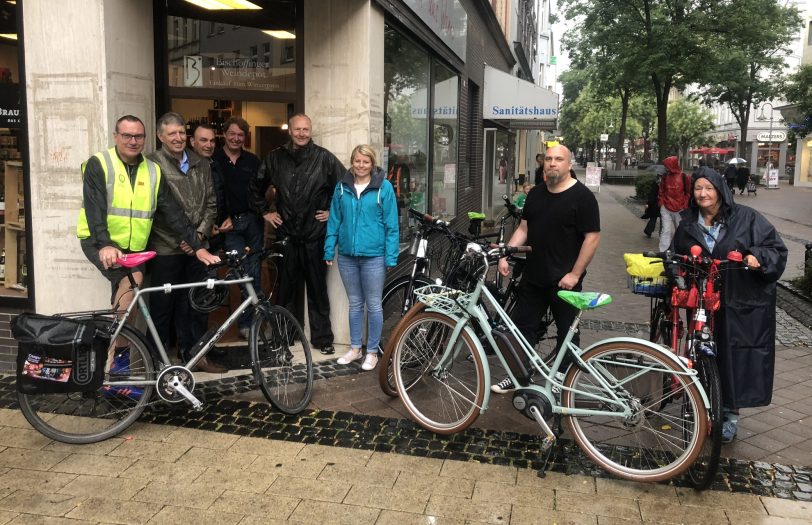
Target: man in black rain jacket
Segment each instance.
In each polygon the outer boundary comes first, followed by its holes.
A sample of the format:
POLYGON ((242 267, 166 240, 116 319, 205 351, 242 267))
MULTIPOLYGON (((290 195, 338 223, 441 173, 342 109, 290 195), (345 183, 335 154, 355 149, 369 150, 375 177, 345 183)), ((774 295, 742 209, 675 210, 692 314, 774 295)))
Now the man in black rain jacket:
POLYGON ((289 119, 288 126, 291 141, 269 153, 250 185, 251 208, 276 228, 278 237, 290 239, 285 248, 279 280, 279 304, 294 312, 293 303, 303 281, 306 285, 308 309, 312 345, 319 348, 323 354, 334 354, 326 280, 327 267, 323 262, 323 250, 331 197, 337 181, 345 171, 344 165, 330 152, 311 141, 311 119, 303 114, 296 114, 289 119), (265 198, 269 186, 273 187, 273 198, 268 202, 265 198))

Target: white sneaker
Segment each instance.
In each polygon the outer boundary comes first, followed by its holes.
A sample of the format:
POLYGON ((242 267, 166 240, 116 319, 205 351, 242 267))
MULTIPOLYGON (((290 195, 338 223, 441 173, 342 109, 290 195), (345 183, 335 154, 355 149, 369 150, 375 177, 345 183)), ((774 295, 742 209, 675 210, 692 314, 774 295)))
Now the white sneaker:
POLYGON ((498 394, 505 394, 516 390, 515 386, 510 378, 506 376, 506 378, 491 386, 491 391, 498 394))
POLYGON ((365 371, 370 371, 376 368, 378 361, 378 357, 377 353, 368 353, 365 358, 361 368, 365 371))
POLYGON ((345 365, 349 364, 362 358, 363 356, 361 349, 350 349, 344 356, 340 357, 337 361, 338 364, 345 365))

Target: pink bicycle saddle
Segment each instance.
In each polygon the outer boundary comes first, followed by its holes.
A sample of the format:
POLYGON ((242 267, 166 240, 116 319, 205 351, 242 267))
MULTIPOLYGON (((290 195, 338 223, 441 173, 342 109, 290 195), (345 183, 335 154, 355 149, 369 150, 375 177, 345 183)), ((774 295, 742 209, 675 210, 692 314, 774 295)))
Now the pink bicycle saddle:
POLYGON ((133 268, 150 260, 156 256, 155 250, 135 253, 125 254, 121 257, 117 259, 117 263, 122 266, 128 268, 133 268))

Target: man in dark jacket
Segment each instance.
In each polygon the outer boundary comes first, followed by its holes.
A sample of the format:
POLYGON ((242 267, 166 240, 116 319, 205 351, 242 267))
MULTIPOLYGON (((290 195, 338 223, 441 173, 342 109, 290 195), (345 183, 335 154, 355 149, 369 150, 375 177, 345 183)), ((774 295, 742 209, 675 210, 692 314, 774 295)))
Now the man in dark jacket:
POLYGON ((720 373, 724 411, 723 442, 730 442, 735 438, 739 408, 767 406, 771 401, 774 371, 776 318, 776 283, 785 269, 788 251, 777 231, 760 213, 748 207, 735 204, 731 192, 722 176, 713 169, 705 167, 694 172, 694 188, 690 207, 682 213, 682 221, 675 234, 672 247, 678 254, 687 254, 693 245, 701 246, 703 255, 723 260, 732 249, 741 252, 749 271, 722 271, 721 305, 715 319, 714 338, 717 344, 717 361, 720 373), (709 209, 718 209, 709 224, 705 217, 709 209))
POLYGON ((302 282, 306 284, 311 343, 326 355, 333 354, 333 334, 331 329, 329 300, 326 284, 326 265, 322 262, 326 227, 332 194, 338 179, 343 175, 345 168, 331 152, 315 144, 311 139, 311 119, 303 114, 296 114, 288 120, 290 140, 287 144, 272 151, 265 159, 250 187, 252 209, 277 228, 278 236, 290 239, 285 248, 279 283, 279 304, 293 311, 293 303, 302 282), (269 186, 273 186, 275 196, 270 203, 264 197, 269 186))
MULTIPOLYGON (((231 229, 225 233, 225 249, 242 252, 246 247, 255 252, 263 249, 264 239, 264 224, 260 216, 251 209, 249 185, 259 169, 260 162, 257 156, 242 148, 249 132, 249 125, 243 118, 234 116, 226 120, 223 125, 225 136, 224 147, 215 151, 213 157, 222 176, 227 213, 231 221, 231 229)), ((253 278, 252 286, 257 292, 261 291, 261 262, 258 257, 248 257, 245 261, 246 273, 253 278)), ((248 339, 251 315, 242 315, 239 320, 239 334, 241 338, 248 339)), ((241 285, 241 293, 243 300, 248 296, 245 287, 241 285)))
POLYGON ((214 128, 208 124, 204 123, 197 126, 194 131, 190 143, 194 151, 208 162, 210 169, 217 207, 217 214, 211 237, 209 238, 210 250, 215 251, 224 248, 224 233, 232 229, 232 222, 227 212, 224 182, 219 166, 213 158, 216 146, 216 137, 214 128))
MULTIPOLYGON (((156 126, 161 148, 146 157, 161 166, 161 172, 173 195, 196 230, 198 237, 204 244, 211 233, 216 214, 216 204, 209 163, 194 152, 186 149, 185 121, 179 113, 169 112, 159 118, 156 126)), ((165 283, 182 284, 203 281, 207 275, 206 267, 191 255, 191 248, 172 230, 164 214, 159 210, 156 214, 148 246, 158 254, 147 264, 152 286, 158 286, 165 283)), ((178 354, 184 362, 191 358, 190 351, 207 330, 208 315, 194 310, 189 303, 188 290, 182 289, 168 294, 158 293, 150 295, 150 311, 158 334, 166 347, 170 339, 170 330, 173 323, 177 334, 178 354)), ((197 363, 197 369, 211 373, 224 373, 226 369, 212 362, 205 356, 197 363)))

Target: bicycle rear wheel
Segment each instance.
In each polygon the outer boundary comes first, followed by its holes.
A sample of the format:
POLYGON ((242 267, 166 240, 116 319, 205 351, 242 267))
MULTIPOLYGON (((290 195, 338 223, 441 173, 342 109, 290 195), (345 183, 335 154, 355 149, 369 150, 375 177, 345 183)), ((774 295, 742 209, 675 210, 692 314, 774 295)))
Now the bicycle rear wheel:
POLYGON ((279 306, 263 305, 256 309, 249 336, 249 346, 254 375, 263 393, 272 405, 286 414, 297 414, 306 408, 312 397, 313 379, 313 365, 309 342, 296 318, 287 310, 279 306))
POLYGON ((396 388, 393 369, 393 357, 396 343, 398 336, 406 323, 415 315, 423 311, 427 305, 418 301, 411 308, 400 320, 389 335, 381 358, 379 362, 378 371, 379 384, 383 392, 392 397, 397 397, 398 395, 396 388))
POLYGON ((425 429, 441 434, 451 434, 466 429, 478 417, 485 394, 485 378, 481 356, 467 332, 463 331, 456 341, 450 341, 457 321, 444 315, 433 312, 423 312, 410 319, 398 336, 393 358, 393 367, 397 392, 404 406, 414 420, 425 429))
MULTIPOLYGON (((693 365, 698 374, 699 379, 709 399, 709 406, 708 415, 709 421, 706 439, 697 459, 689 468, 687 474, 694 488, 698 490, 703 490, 709 487, 714 480, 719 466, 722 442, 722 427, 723 423, 722 404, 721 382, 717 364, 715 358, 707 355, 700 355, 693 365)), ((686 411, 690 410, 690 406, 685 406, 686 411)))
POLYGON ((631 413, 625 417, 613 414, 577 416, 573 415, 566 417, 567 426, 577 444, 596 464, 618 477, 635 481, 660 481, 669 479, 684 472, 698 456, 707 433, 707 413, 701 395, 694 382, 693 377, 684 375, 678 365, 661 352, 644 345, 631 342, 618 342, 599 345, 580 356, 597 371, 595 375, 577 366, 570 367, 564 381, 564 386, 573 390, 563 389, 561 406, 567 409, 584 409, 618 412, 618 406, 596 398, 609 396, 603 385, 604 380, 621 399, 627 398, 631 413), (684 403, 663 403, 663 396, 681 393, 684 403), (674 390, 664 391, 662 386, 664 377, 674 377, 674 390))
POLYGON ((418 288, 432 284, 430 280, 422 276, 415 277, 414 282, 409 275, 398 278, 385 287, 382 298, 383 319, 381 344, 385 346, 393 333, 394 328, 409 309, 416 304, 417 300, 413 292, 418 288))
MULTIPOLYGON (((139 333, 125 325, 116 340, 112 341, 108 353, 107 370, 102 388, 94 392, 51 394, 28 394, 18 393, 18 400, 22 414, 33 427, 45 436, 60 442, 72 444, 85 444, 105 440, 122 432, 138 419, 152 395, 153 384, 133 386, 131 381, 156 380, 152 359, 147 344, 139 333), (128 348, 128 352, 115 352, 115 346, 128 348)), ((107 318, 94 318, 97 329, 103 331, 111 331, 112 320, 107 318)))

